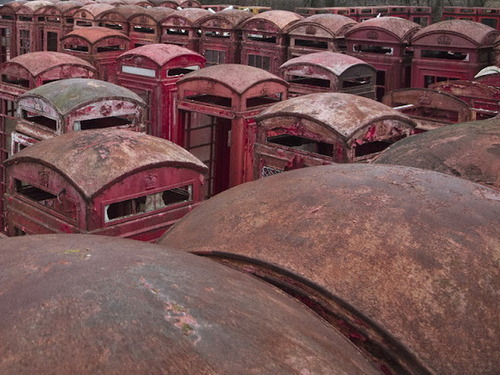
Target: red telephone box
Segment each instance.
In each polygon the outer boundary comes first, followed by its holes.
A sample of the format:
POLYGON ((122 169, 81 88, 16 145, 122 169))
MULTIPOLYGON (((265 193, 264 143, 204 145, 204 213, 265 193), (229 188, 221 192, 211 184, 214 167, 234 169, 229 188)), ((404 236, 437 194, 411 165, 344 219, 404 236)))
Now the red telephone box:
POLYGON ((464 7, 448 6, 444 6, 442 12, 442 20, 467 20, 477 22, 477 12, 476 8, 472 7, 464 7))
POLYGON ((109 128, 117 128, 145 132, 144 115, 146 104, 139 96, 128 89, 108 82, 92 79, 72 78, 49 83, 29 91, 19 97, 17 104, 15 132, 12 133, 12 154, 37 142, 46 139, 62 134, 76 131, 109 128))
POLYGON ((0 58, 0 63, 8 60, 13 57, 17 56, 17 48, 16 37, 17 33, 16 26, 16 18, 17 20, 16 10, 23 5, 27 1, 12 1, 12 2, 5 4, 0 7, 0 39, 1 43, 0 58))
POLYGON ((43 7, 54 4, 49 1, 29 1, 20 6, 16 11, 16 35, 17 55, 21 55, 26 53, 40 51, 42 47, 40 44, 40 34, 42 34, 43 23, 41 24, 38 23, 35 15, 36 11, 43 7))
POLYGON ((160 43, 161 39, 161 21, 175 11, 173 9, 164 7, 149 7, 151 8, 146 8, 132 16, 129 20, 129 35, 133 48, 148 44, 160 43))
POLYGON ((248 18, 252 17, 252 13, 240 10, 226 10, 208 15, 199 20, 198 24, 201 30, 201 35, 200 39, 199 52, 207 58, 207 66, 228 63, 240 63, 241 41, 241 31, 239 25, 248 18))
POLYGON ((476 112, 476 119, 478 120, 485 119, 497 116, 500 111, 500 88, 489 86, 483 83, 475 81, 468 81, 454 80, 452 81, 447 81, 439 82, 429 86, 429 88, 442 92, 445 92, 455 96, 467 102, 472 109, 476 112))
POLYGON ((124 53, 117 58, 117 76, 118 84, 135 92, 144 99, 148 106, 146 118, 147 132, 152 135, 171 140, 176 117, 175 99, 177 90, 176 83, 184 74, 205 67, 205 61, 204 57, 186 48, 169 44, 151 44, 132 49, 124 53))
POLYGON ((257 128, 257 136, 253 168, 254 180, 289 170, 312 166, 335 163, 348 163, 371 160, 391 144, 413 133, 416 123, 407 116, 385 105, 370 99, 350 94, 340 93, 317 93, 294 98, 275 104, 256 116, 257 128))
POLYGON ((43 141, 16 154, 6 162, 8 185, 6 199, 7 235, 58 233, 84 233, 123 237, 145 241, 154 241, 169 227, 203 201, 203 173, 206 169, 202 162, 177 145, 166 140, 141 133, 122 130, 100 129, 66 134, 43 141))
POLYGON ((161 39, 161 43, 174 44, 185 47, 199 53, 199 38, 200 40, 198 21, 204 17, 213 14, 206 9, 196 8, 185 8, 187 9, 178 10, 164 18, 161 23, 162 32, 161 39))
POLYGON ((304 18, 297 13, 280 10, 270 10, 253 16, 242 23, 241 27, 243 38, 241 44, 241 63, 247 65, 261 68, 274 74, 278 74, 279 67, 286 61, 288 44, 286 28, 304 18))
POLYGON ((413 118, 416 122, 416 128, 417 132, 422 132, 442 127, 448 125, 475 120, 475 114, 470 105, 458 97, 447 93, 425 88, 406 88, 392 91, 384 96, 382 100, 383 103, 413 118))
POLYGON ((101 13, 95 18, 99 25, 99 26, 108 28, 119 31, 128 36, 130 31, 129 19, 135 15, 143 11, 144 9, 143 7, 136 5, 120 5, 105 11, 101 13))
POLYGON ((410 77, 412 62, 412 57, 408 49, 411 36, 418 31, 421 27, 417 24, 408 20, 396 17, 380 17, 367 20, 354 25, 351 29, 346 32, 345 36, 347 44, 347 53, 360 59, 374 66, 377 70, 377 99, 380 100, 386 92, 401 88, 409 87, 411 82, 410 77))
POLYGON ((105 11, 113 8, 113 5, 101 3, 92 3, 82 7, 75 13, 74 18, 74 29, 83 27, 87 27, 98 26, 98 22, 96 19, 101 13, 105 11))
POLYGON ((39 36, 40 40, 40 51, 59 51, 59 38, 73 30, 74 24, 74 15, 82 6, 82 4, 78 2, 66 1, 61 1, 48 6, 45 6, 39 9, 35 12, 35 16, 39 25, 41 27, 39 36))
POLYGON ((481 23, 463 20, 450 20, 436 23, 422 29, 412 37, 411 42, 414 52, 412 67, 412 87, 419 88, 425 88, 436 82, 451 80, 472 80, 476 74, 484 67, 494 64, 493 49, 493 43, 500 32, 481 23))
POLYGON ((99 79, 112 82, 116 82, 116 58, 125 51, 130 49, 130 41, 129 37, 118 31, 102 27, 77 28, 60 39, 61 51, 83 59, 95 66, 98 72, 99 79))
POLYGON ((288 28, 287 32, 289 40, 288 55, 288 59, 309 53, 327 51, 338 52, 346 50, 344 35, 346 31, 356 24, 357 22, 347 17, 336 14, 318 14, 306 18, 295 23, 288 28))
POLYGON ((177 82, 178 92, 177 100, 178 116, 178 127, 173 135, 172 141, 182 145, 206 164, 209 168, 205 195, 211 196, 231 187, 253 179, 251 171, 254 136, 252 125, 257 114, 270 105, 287 98, 287 82, 264 70, 249 66, 234 64, 223 64, 208 67, 184 76, 177 82))
POLYGON ((489 26, 498 30, 500 30, 500 8, 489 8, 483 7, 479 8, 478 6, 477 11, 477 22, 479 22, 489 26))
POLYGON ((291 59, 284 63, 280 68, 280 75, 290 84, 289 93, 289 97, 321 92, 340 92, 349 93, 375 99, 375 89, 376 69, 363 61, 352 56, 333 52, 326 51, 322 52, 312 53, 291 59))

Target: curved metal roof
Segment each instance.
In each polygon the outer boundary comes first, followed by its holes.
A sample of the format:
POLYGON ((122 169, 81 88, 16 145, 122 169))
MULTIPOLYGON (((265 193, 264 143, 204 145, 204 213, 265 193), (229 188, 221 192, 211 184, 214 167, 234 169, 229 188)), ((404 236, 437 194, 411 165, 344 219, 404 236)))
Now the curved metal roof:
POLYGON ((79 13, 87 13, 91 14, 94 18, 104 11, 114 8, 114 6, 109 4, 99 3, 93 3, 91 4, 86 5, 82 6, 78 12, 79 13))
POLYGON ((117 30, 111 29, 104 27, 81 27, 73 30, 60 38, 61 41, 68 38, 73 37, 78 37, 83 39, 87 41, 90 45, 94 45, 104 39, 112 37, 117 37, 128 41, 131 39, 121 32, 117 30))
POLYGON ((67 133, 35 144, 17 153, 7 161, 5 165, 10 165, 25 162, 32 162, 46 165, 61 174, 79 190, 88 200, 116 181, 138 171, 162 166, 192 169, 202 173, 206 171, 206 166, 198 159, 183 148, 167 140, 142 133, 128 130, 106 129, 89 130, 67 133))
POLYGON ((233 29, 240 25, 244 21, 252 17, 252 13, 246 11, 234 9, 231 9, 218 12, 205 16, 197 22, 202 27, 214 27, 228 29, 233 29))
POLYGON ((143 7, 136 5, 119 5, 103 12, 99 14, 96 18, 100 20, 106 17, 114 17, 119 18, 124 21, 125 21, 139 13, 142 13, 144 9, 143 7))
POLYGON ((37 0, 35 1, 29 1, 25 3, 20 7, 16 10, 16 13, 23 14, 35 14, 36 11, 43 7, 50 6, 54 5, 51 1, 37 0))
POLYGON ((299 290, 323 308, 332 311, 344 310, 338 321, 341 328, 350 323, 358 330, 345 333, 362 347, 377 339, 373 332, 380 330, 388 334, 379 339, 385 353, 395 354, 403 362, 413 359, 411 373, 495 373, 500 366, 499 348, 498 299, 500 276, 498 265, 500 214, 500 192, 471 182, 436 172, 407 167, 366 164, 334 164, 326 166, 302 168, 240 185, 212 197, 178 222, 159 240, 160 244, 219 259, 247 272, 252 272, 294 291, 299 290))
POLYGON ((79 66, 96 73, 96 68, 91 64, 84 60, 71 55, 57 52, 52 52, 44 51, 42 52, 33 52, 17 56, 3 63, 0 67, 0 72, 4 72, 16 66, 24 69, 31 75, 35 77, 52 69, 55 69, 64 65, 79 66))
POLYGON ((161 22, 165 25, 169 25, 176 26, 177 19, 181 18, 186 20, 190 24, 197 24, 201 18, 212 14, 212 13, 205 9, 199 8, 185 8, 183 9, 174 11, 172 14, 164 18, 165 19, 161 22))
POLYGON ((491 27, 481 23, 467 20, 461 20, 456 19, 452 20, 449 20, 433 23, 419 30, 411 39, 411 43, 418 43, 419 40, 430 34, 453 34, 458 35, 463 38, 469 40, 475 44, 480 46, 485 45, 492 45, 495 39, 499 34, 499 32, 491 27))
POLYGON ((33 89, 20 96, 19 100, 21 101, 26 98, 35 96, 42 98, 49 103, 63 116, 75 109, 92 102, 110 99, 117 99, 135 102, 139 105, 144 107, 146 104, 142 98, 132 91, 124 87, 109 82, 93 79, 75 78, 51 82, 33 89))
POLYGON ((83 4, 79 2, 75 1, 60 1, 54 4, 41 8, 35 12, 38 14, 39 13, 50 14, 50 12, 54 12, 54 14, 59 14, 63 15, 69 12, 74 11, 75 11, 83 6, 83 4))
POLYGON ((142 46, 127 51, 120 55, 117 60, 132 56, 141 56, 149 59, 158 65, 159 68, 166 64, 174 59, 185 56, 186 57, 198 57, 204 61, 205 59, 203 56, 186 48, 172 44, 150 44, 142 46))
POLYGON ((149 8, 145 8, 140 12, 130 17, 129 21, 131 22, 135 19, 134 18, 146 17, 150 17, 155 21, 153 22, 158 22, 162 20, 175 11, 174 9, 166 7, 151 7, 149 8))
POLYGON ((422 28, 420 25, 411 21, 397 17, 376 17, 356 24, 346 32, 346 37, 349 38, 349 36, 357 31, 365 29, 377 29, 381 32, 384 32, 392 35, 403 43, 408 43, 413 34, 422 28))
POLYGON ((347 141, 359 130, 377 121, 388 119, 397 120, 407 124, 411 128, 415 128, 415 122, 407 116, 383 104, 371 99, 355 95, 343 93, 332 93, 319 93, 306 95, 293 98, 275 104, 267 108, 256 117, 257 122, 263 121, 269 118, 276 117, 294 116, 300 118, 305 118, 333 131, 347 141))
POLYGON ((250 24, 256 21, 260 20, 274 24, 279 30, 283 31, 285 28, 293 23, 303 19, 304 17, 294 12, 282 10, 270 10, 258 14, 253 16, 241 24, 242 29, 245 29, 247 24, 250 24))
POLYGON ((499 155, 500 127, 500 118, 470 122, 461 124, 451 125, 403 139, 392 145, 381 153, 375 163, 401 165, 436 171, 459 177, 475 182, 481 183, 500 190, 500 159, 499 155))
POLYGON ((374 67, 362 60, 349 55, 327 51, 322 52, 318 52, 304 55, 290 59, 280 66, 281 71, 297 66, 305 66, 309 65, 318 67, 329 71, 336 76, 341 76, 346 70, 355 66, 363 65, 374 71, 377 71, 374 67))
POLYGON ((289 86, 287 82, 273 74, 262 69, 251 66, 236 64, 222 64, 208 67, 189 73, 180 78, 177 84, 181 84, 184 82, 195 80, 202 80, 213 81, 227 87, 231 90, 240 95, 244 94, 248 90, 255 85, 271 81, 277 82, 286 87, 289 86))
POLYGON ((329 327, 316 315, 276 289, 250 276, 193 255, 143 242, 95 235, 79 235, 51 234, 9 238, 0 240, 0 259, 2 291, 0 295, 0 333, 2 340, 0 347, 0 373, 7 374, 53 373, 140 374, 186 374, 209 375, 259 374, 266 375, 286 374, 293 375, 315 374, 320 375, 379 374, 345 338, 329 327))
POLYGON ((337 14, 317 14, 305 18, 295 23, 288 28, 288 33, 293 34, 294 30, 300 27, 309 25, 314 26, 319 26, 332 33, 334 36, 338 34, 344 34, 348 29, 357 24, 355 20, 345 16, 337 14))

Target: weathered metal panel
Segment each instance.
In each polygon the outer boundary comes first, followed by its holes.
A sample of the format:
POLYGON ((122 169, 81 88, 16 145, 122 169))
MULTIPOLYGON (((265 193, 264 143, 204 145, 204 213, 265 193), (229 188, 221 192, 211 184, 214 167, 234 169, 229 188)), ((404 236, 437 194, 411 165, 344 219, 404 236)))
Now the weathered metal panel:
POLYGON ((499 254, 500 196, 498 191, 465 180, 435 172, 406 167, 356 164, 346 165, 337 164, 291 171, 238 186, 208 200, 166 233, 159 243, 209 257, 261 277, 294 295, 327 319, 374 359, 386 373, 494 373, 500 366, 498 354, 500 327, 494 323, 498 317, 499 270, 497 262, 499 254))

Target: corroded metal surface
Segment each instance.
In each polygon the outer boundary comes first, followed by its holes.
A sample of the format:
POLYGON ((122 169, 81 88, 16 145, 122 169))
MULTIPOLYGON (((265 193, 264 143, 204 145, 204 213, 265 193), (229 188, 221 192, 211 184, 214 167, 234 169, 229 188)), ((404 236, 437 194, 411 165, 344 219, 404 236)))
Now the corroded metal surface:
POLYGON ((217 12, 213 14, 208 15, 199 20, 198 23, 202 28, 233 29, 234 29, 242 22, 252 17, 252 13, 246 11, 235 9, 229 9, 222 12, 217 12))
POLYGON ((131 50, 127 51, 120 55, 118 59, 125 59, 131 57, 143 57, 148 59, 157 64, 159 69, 170 61, 178 58, 187 57, 198 57, 204 60, 203 56, 186 48, 172 44, 159 44, 150 44, 135 48, 131 50))
POLYGON ((1 374, 68 373, 91 374, 298 374, 377 374, 373 368, 349 342, 315 315, 279 291, 249 276, 193 255, 131 240, 85 235, 46 235, 1 239, 0 244, 0 282, 2 286, 0 297, 0 370, 1 374))
MULTIPOLYGON (((275 26, 273 27, 277 30, 271 30, 277 32, 283 32, 286 27, 291 25, 296 22, 304 18, 300 15, 296 13, 290 11, 280 10, 270 10, 265 12, 260 13, 252 17, 244 22, 241 27, 245 30, 254 29, 258 29, 262 30, 266 28, 264 25, 268 23, 275 26)), ((267 31, 271 31, 269 28, 267 31)))
MULTIPOLYGON (((359 23, 355 25, 346 32, 346 37, 349 38, 353 35, 364 32, 362 31, 372 29, 377 31, 382 34, 388 34, 397 40, 401 43, 409 43, 410 39, 417 31, 421 29, 421 26, 411 21, 397 17, 376 17, 359 23)), ((378 42, 385 39, 388 37, 383 37, 377 36, 378 42)))
POLYGON ((73 30, 61 38, 61 42, 67 39, 74 37, 83 39, 91 45, 93 45, 107 38, 117 38, 128 41, 130 40, 127 36, 120 32, 116 30, 111 29, 104 27, 84 27, 73 30))
POLYGON ((145 105, 145 101, 132 91, 124 87, 104 81, 92 79, 78 78, 72 78, 49 83, 29 91, 20 97, 20 100, 29 100, 30 97, 39 97, 51 104, 54 109, 62 115, 64 115, 79 107, 91 102, 107 99, 111 99, 122 100, 135 103, 143 108, 145 105))
POLYGON ((124 130, 107 130, 101 129, 69 133, 40 142, 17 153, 5 162, 7 166, 24 161, 35 161, 46 165, 62 174, 86 197, 91 197, 115 180, 131 172, 154 166, 174 166, 196 170, 202 173, 206 171, 206 166, 186 150, 166 140, 141 133, 124 130))
POLYGON ((323 30, 323 32, 327 32, 332 37, 339 37, 344 35, 346 31, 350 29, 350 28, 358 23, 355 20, 338 14, 317 14, 300 20, 289 27, 288 32, 291 35, 309 35, 315 27, 323 30), (310 27, 314 28, 310 29, 310 27))
POLYGON ((415 128, 415 122, 407 116, 383 104, 367 98, 345 93, 319 93, 317 94, 311 94, 290 99, 274 104, 255 117, 258 122, 262 122, 271 119, 294 117, 298 119, 302 118, 313 122, 323 127, 336 134, 345 141, 347 141, 362 129, 378 121, 387 120, 397 121, 409 130, 415 128))
POLYGON ((162 26, 167 27, 171 26, 173 27, 181 25, 185 25, 194 26, 200 18, 213 14, 206 9, 196 8, 186 8, 184 9, 175 11, 175 12, 165 18, 162 22, 162 26))
POLYGON ((223 64, 209 67, 187 74, 178 81, 178 85, 186 82, 195 80, 210 81, 222 84, 238 94, 242 95, 244 93, 252 87, 267 81, 273 81, 288 86, 288 83, 275 75, 262 69, 250 66, 237 64, 223 64))
MULTIPOLYGON (((95 72, 96 70, 94 66, 86 61, 77 57, 63 53, 43 51, 41 52, 33 52, 17 56, 2 64, 0 68, 2 74, 10 75, 14 71, 20 68, 24 69, 29 74, 34 77, 35 77, 49 70, 64 66, 73 66, 82 67, 91 72, 95 72)), ((64 77, 68 79, 72 77, 64 77)))
MULTIPOLYGON (((412 38, 411 43, 420 43, 420 40, 426 38, 425 45, 431 45, 430 40, 427 36, 434 35, 444 37, 447 35, 456 37, 458 36, 478 46, 492 46, 495 39, 499 34, 498 31, 484 24, 467 20, 461 20, 455 19, 453 20, 449 20, 437 22, 423 28, 416 33, 412 38)), ((432 44, 442 46, 437 37, 432 44)))
POLYGON ((487 185, 500 190, 500 118, 465 123, 446 127, 413 136, 398 142, 383 152, 375 163, 401 165, 432 170, 456 176, 487 185))
POLYGON ((141 12, 145 9, 140 6, 136 5, 120 5, 118 6, 100 13, 96 20, 103 21, 124 22, 128 22, 129 18, 141 12))
POLYGON ((358 58, 349 55, 327 51, 323 52, 320 52, 308 54, 293 58, 281 65, 280 69, 281 71, 295 67, 302 66, 307 70, 307 66, 313 66, 327 70, 336 76, 340 76, 347 70, 353 68, 354 70, 357 66, 375 71, 377 71, 371 65, 358 58))
POLYGON ((113 8, 113 6, 108 4, 100 3, 91 3, 93 4, 84 5, 75 15, 76 18, 81 18, 93 20, 94 18, 100 14, 105 11, 113 8))
POLYGON ((161 244, 212 257, 268 280, 301 299, 336 326, 386 368, 386 373, 449 373, 494 373, 500 368, 498 310, 500 240, 498 234, 500 223, 500 192, 465 180, 435 172, 405 167, 379 165, 339 164, 291 171, 238 186, 211 198, 188 215, 162 237, 161 244))

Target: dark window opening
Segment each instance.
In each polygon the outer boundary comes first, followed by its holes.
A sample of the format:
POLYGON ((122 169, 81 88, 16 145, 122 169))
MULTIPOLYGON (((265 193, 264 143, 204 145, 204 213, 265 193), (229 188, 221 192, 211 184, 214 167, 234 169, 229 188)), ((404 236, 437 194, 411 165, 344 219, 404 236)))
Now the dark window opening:
POLYGON ((271 43, 275 44, 277 40, 278 39, 274 36, 269 36, 261 34, 248 34, 247 38, 251 41, 256 41, 266 43, 271 43))
POLYGON ((14 17, 12 16, 7 15, 3 15, 2 14, 1 19, 10 20, 14 20, 14 17))
POLYGON ((123 45, 114 45, 110 46, 106 46, 98 47, 97 49, 97 53, 106 52, 118 51, 123 50, 125 49, 123 45))
POLYGON ((85 27, 90 27, 92 26, 92 22, 86 21, 80 21, 80 20, 76 22, 77 27, 78 26, 85 27))
POLYGON ((219 39, 223 38, 227 39, 231 36, 230 32, 211 31, 207 31, 206 33, 205 31, 205 36, 207 37, 219 39))
POLYGON ((481 18, 481 23, 482 23, 496 29, 497 27, 497 21, 496 19, 488 18, 483 18, 482 20, 481 18))
POLYGON ((20 16, 19 19, 21 21, 26 21, 30 22, 32 21, 32 17, 22 16, 20 16))
POLYGON ((65 45, 64 49, 67 50, 77 52, 84 52, 88 53, 89 49, 88 46, 76 45, 65 45))
POLYGON ((17 193, 37 202, 42 202, 47 200, 56 199, 57 196, 46 191, 31 185, 28 183, 15 179, 16 194, 17 193))
POLYGON ((267 142, 289 147, 296 149, 331 157, 333 154, 333 145, 298 136, 285 134, 281 135, 273 136, 267 138, 267 142))
POLYGON ((223 64, 225 63, 225 58, 226 56, 225 51, 213 50, 206 50, 204 54, 206 58, 206 62, 208 66, 212 65, 223 64))
POLYGON ((107 222, 119 219, 142 214, 159 210, 167 207, 189 202, 193 200, 192 185, 187 185, 152 194, 110 204, 105 207, 105 221, 107 222))
POLYGON ((323 79, 311 77, 295 76, 293 76, 291 80, 288 82, 296 84, 312 86, 325 88, 329 88, 331 83, 330 80, 323 79))
POLYGON ((187 74, 196 70, 198 69, 190 68, 172 68, 174 69, 169 69, 167 72, 167 76, 177 76, 187 74))
POLYGON ((188 31, 184 29, 167 29, 166 32, 166 34, 171 35, 177 35, 186 36, 188 35, 188 31))
POLYGON ((355 149, 355 157, 359 157, 381 152, 392 144, 392 142, 376 141, 372 142, 370 142, 361 144, 356 146, 355 149))
POLYGON ((295 46, 307 47, 319 49, 327 49, 328 47, 328 43, 324 41, 311 40, 303 39, 295 39, 295 46))
POLYGON ((98 118, 86 120, 80 120, 80 130, 85 130, 105 128, 116 127, 129 125, 133 122, 131 120, 123 117, 113 116, 98 118))
POLYGON ((56 120, 40 115, 33 113, 31 113, 25 110, 22 110, 22 118, 33 123, 35 123, 49 129, 53 131, 57 131, 57 124, 56 120))
POLYGON ((354 45, 353 49, 355 53, 356 52, 373 53, 378 54, 393 55, 393 48, 385 46, 362 45, 354 45))
POLYGON ((281 94, 277 94, 277 95, 273 97, 271 96, 260 96, 256 97, 248 98, 246 102, 246 107, 248 108, 260 106, 265 105, 273 104, 277 102, 281 101, 281 94))
POLYGON ((26 235, 26 232, 25 232, 21 229, 19 227, 15 226, 14 229, 14 236, 22 236, 26 235))
POLYGON ((2 82, 26 88, 29 88, 29 80, 24 79, 15 77, 14 76, 2 75, 2 82))
POLYGON ((135 32, 149 34, 155 34, 155 30, 153 28, 142 26, 134 26, 133 29, 135 32))
POLYGON ((66 18, 65 22, 67 23, 65 24, 74 24, 74 18, 66 18))
POLYGON ((347 79, 342 82, 342 88, 347 88, 361 86, 365 85, 369 85, 373 82, 371 82, 371 77, 367 76, 368 77, 363 77, 351 78, 347 79))
POLYGON ((260 68, 264 70, 269 71, 270 69, 270 58, 267 56, 249 54, 248 59, 248 65, 260 68))
POLYGON ((58 33, 54 32, 47 32, 47 51, 52 51, 57 52, 58 48, 58 33))
POLYGON ((106 23, 105 22, 104 27, 111 29, 122 31, 123 30, 123 26, 120 24, 116 24, 106 23))
POLYGON ((56 23, 60 23, 60 18, 56 17, 51 17, 47 18, 48 23, 49 22, 56 23))
POLYGON ((232 105, 232 100, 231 98, 223 97, 212 95, 205 95, 201 94, 203 95, 197 95, 187 96, 186 99, 204 103, 212 104, 216 105, 230 108, 232 105))
POLYGON ((470 56, 466 53, 458 52, 447 51, 429 50, 422 50, 422 52, 421 56, 425 58, 433 58, 440 59, 455 60, 468 61, 470 56))

